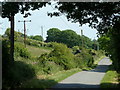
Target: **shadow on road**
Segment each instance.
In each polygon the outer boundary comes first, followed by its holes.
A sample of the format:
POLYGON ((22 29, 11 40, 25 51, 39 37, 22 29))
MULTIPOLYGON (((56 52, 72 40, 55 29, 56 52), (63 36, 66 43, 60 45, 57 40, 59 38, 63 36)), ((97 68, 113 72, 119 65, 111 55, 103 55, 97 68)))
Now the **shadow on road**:
POLYGON ((86 88, 99 88, 99 85, 86 84, 82 84, 72 83, 68 84, 70 83, 59 83, 59 86, 61 86, 61 87, 57 87, 57 84, 56 87, 51 88, 51 90, 55 90, 62 89, 62 90, 67 89, 71 89, 69 90, 73 89, 71 90, 75 89, 86 88))
POLYGON ((94 69, 87 71, 90 72, 94 72, 105 73, 107 70, 109 66, 110 65, 99 65, 94 69))
POLYGON ((104 85, 101 89, 99 85, 92 85, 88 84, 90 85, 86 84, 79 84, 75 83, 77 84, 73 83, 74 84, 70 83, 72 84, 66 84, 64 83, 59 85, 62 86, 58 88, 58 87, 53 88, 49 88, 45 90, 77 90, 75 89, 80 90, 91 90, 89 89, 96 90, 102 90, 100 89, 105 90, 111 88, 111 89, 115 89, 116 90, 120 88, 118 84, 109 83, 105 83, 101 84, 104 85))

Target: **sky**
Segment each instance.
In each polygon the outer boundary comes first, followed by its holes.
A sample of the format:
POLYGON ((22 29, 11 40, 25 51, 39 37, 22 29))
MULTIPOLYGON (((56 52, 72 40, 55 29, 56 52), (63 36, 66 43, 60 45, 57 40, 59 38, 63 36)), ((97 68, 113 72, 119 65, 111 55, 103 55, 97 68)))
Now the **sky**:
MULTIPOLYGON (((72 23, 69 21, 67 19, 64 14, 62 16, 58 17, 52 17, 52 18, 46 14, 49 12, 57 11, 50 6, 48 4, 47 6, 40 9, 41 10, 30 11, 31 14, 32 15, 26 18, 24 18, 22 17, 24 16, 19 13, 15 15, 15 31, 19 31, 23 33, 23 28, 24 30, 23 23, 24 22, 18 22, 20 19, 20 21, 27 20, 31 20, 31 22, 26 22, 26 27, 27 31, 26 34, 29 35, 42 35, 42 32, 41 27, 43 27, 43 37, 45 41, 47 34, 47 30, 49 30, 51 28, 57 28, 61 30, 63 30, 70 29, 74 31, 78 34, 80 35, 81 33, 81 29, 83 30, 83 34, 93 40, 93 39, 97 39, 97 30, 90 28, 87 24, 82 26, 81 28, 79 25, 79 23, 72 23)), ((9 26, 10 28, 10 23, 7 18, 2 19, 0 16, 0 34, 2 34, 3 35, 5 31, 9 26)))

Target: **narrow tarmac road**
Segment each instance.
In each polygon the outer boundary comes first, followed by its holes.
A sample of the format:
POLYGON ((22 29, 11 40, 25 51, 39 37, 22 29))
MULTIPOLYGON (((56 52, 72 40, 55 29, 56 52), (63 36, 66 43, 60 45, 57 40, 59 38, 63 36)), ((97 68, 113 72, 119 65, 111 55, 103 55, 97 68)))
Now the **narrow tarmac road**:
POLYGON ((106 72, 106 71, 108 68, 108 67, 111 63, 109 58, 107 57, 105 57, 105 58, 101 60, 98 64, 98 66, 94 69, 89 71, 85 71, 79 72, 65 79, 54 86, 53 85, 52 89, 67 88, 99 88, 100 86, 100 82, 104 76, 106 72))

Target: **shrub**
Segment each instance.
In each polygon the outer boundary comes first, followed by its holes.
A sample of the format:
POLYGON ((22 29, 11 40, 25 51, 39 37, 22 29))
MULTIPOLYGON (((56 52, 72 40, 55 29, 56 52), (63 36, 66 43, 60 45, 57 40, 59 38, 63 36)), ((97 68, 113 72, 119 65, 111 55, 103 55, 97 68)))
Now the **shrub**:
POLYGON ((25 48, 23 44, 19 43, 15 43, 14 52, 15 50, 15 56, 19 56, 18 55, 25 58, 30 58, 31 57, 30 52, 28 52, 27 48, 25 48))
POLYGON ((76 64, 76 66, 82 69, 83 68, 88 67, 92 67, 92 66, 94 62, 94 60, 91 54, 89 54, 89 50, 84 48, 80 48, 82 49, 81 52, 81 53, 76 54, 74 60, 76 64))
MULTIPOLYGON (((47 54, 43 54, 38 58, 40 62, 40 64, 41 62, 44 68, 47 62, 48 64, 48 62, 51 63, 49 62, 55 63, 54 66, 55 68, 56 66, 56 65, 61 67, 66 70, 70 69, 75 67, 74 62, 73 58, 74 60, 74 55, 72 54, 72 50, 68 48, 67 47, 67 46, 63 44, 57 43, 53 42, 55 43, 52 42, 52 46, 54 49, 51 53, 47 54)), ((51 70, 50 71, 52 70, 52 66, 51 68, 52 65, 50 66, 51 70)), ((46 70, 48 70, 47 68, 46 70)), ((49 71, 48 73, 50 73, 49 71)))
POLYGON ((44 73, 48 74, 52 74, 58 72, 58 71, 62 70, 62 67, 56 64, 55 62, 51 61, 47 61, 45 64, 45 66, 43 68, 44 73))
POLYGON ((73 63, 74 55, 72 54, 72 50, 66 47, 68 46, 64 45, 66 44, 54 43, 54 47, 53 45, 54 49, 49 55, 49 60, 52 61, 53 61, 57 64, 63 66, 65 70, 70 69, 74 67, 73 63))
POLYGON ((84 61, 82 56, 79 54, 77 54, 74 58, 74 62, 77 64, 75 64, 77 68, 84 69, 82 68, 86 67, 85 61, 84 61))
POLYGON ((8 66, 10 66, 9 70, 8 68, 7 71, 7 75, 3 75, 3 88, 16 88, 21 86, 23 82, 32 78, 35 77, 35 72, 33 68, 31 68, 33 67, 29 65, 19 61, 15 61, 14 64, 8 66))
POLYGON ((84 59, 86 64, 89 68, 90 67, 93 65, 94 61, 93 57, 91 57, 93 56, 89 54, 89 50, 84 48, 83 49, 81 53, 80 54, 82 55, 83 61, 84 59))

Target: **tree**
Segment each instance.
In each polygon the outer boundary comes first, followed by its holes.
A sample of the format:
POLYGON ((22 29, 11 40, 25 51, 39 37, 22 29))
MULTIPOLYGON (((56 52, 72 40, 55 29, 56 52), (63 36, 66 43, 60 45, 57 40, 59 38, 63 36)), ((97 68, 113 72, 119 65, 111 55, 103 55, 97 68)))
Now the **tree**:
POLYGON ((83 35, 82 34, 82 38, 81 36, 83 42, 81 43, 83 43, 83 47, 88 48, 92 48, 92 43, 91 39, 83 35))
POLYGON ((54 42, 63 43, 67 45, 68 47, 72 48, 74 46, 82 46, 82 39, 84 42, 84 47, 87 48, 92 48, 92 42, 90 38, 89 40, 89 38, 85 36, 81 36, 77 34, 77 33, 72 30, 66 30, 60 31, 60 30, 56 28, 53 28, 47 31, 47 36, 48 34, 46 41, 49 42, 54 42))
POLYGON ((10 39, 11 42, 10 47, 11 45, 10 51, 11 61, 14 61, 14 20, 15 14, 19 13, 20 12, 22 14, 24 14, 24 17, 29 17, 27 16, 32 15, 28 12, 26 11, 38 9, 46 5, 46 3, 41 2, 37 3, 39 2, 3 2, 2 5, 2 18, 8 18, 11 23, 11 29, 10 36, 11 34, 10 39))
POLYGON ((120 69, 120 52, 119 54, 120 46, 120 32, 119 28, 120 22, 120 2, 93 2, 95 3, 89 2, 90 3, 86 2, 68 2, 64 3, 62 2, 58 2, 58 5, 54 7, 59 9, 57 10, 61 11, 59 12, 50 13, 47 15, 54 16, 58 16, 63 15, 60 13, 65 13, 66 16, 68 20, 71 20, 73 22, 79 22, 81 26, 82 25, 88 23, 89 23, 89 26, 93 28, 96 28, 99 33, 100 34, 104 35, 108 33, 106 32, 110 32, 111 33, 111 37, 113 48, 114 46, 114 51, 117 51, 115 52, 114 53, 115 57, 111 59, 115 59, 112 61, 115 62, 114 65, 115 68, 119 73, 120 69), (113 28, 111 31, 110 28, 113 28))
POLYGON ((110 49, 110 37, 106 35, 102 36, 98 39, 99 45, 100 43, 100 47, 101 49, 106 51, 107 53, 110 49))
POLYGON ((58 41, 58 39, 60 35, 61 31, 57 28, 52 28, 48 30, 47 33, 48 36, 47 37, 46 42, 51 42, 49 41, 53 42, 58 41))
POLYGON ((99 44, 98 40, 94 39, 92 41, 92 49, 97 50, 99 50, 99 44))
POLYGON ((77 43, 79 43, 78 39, 78 35, 76 34, 77 33, 71 30, 64 30, 63 32, 62 30, 59 41, 60 43, 64 43, 69 47, 78 46, 79 44, 77 43))
POLYGON ((54 42, 63 43, 67 45, 68 47, 72 47, 76 45, 79 45, 78 42, 79 44, 78 40, 79 36, 73 31, 72 30, 68 30, 60 31, 60 30, 56 28, 53 28, 47 31, 47 36, 48 34, 46 41, 49 42, 54 42))

